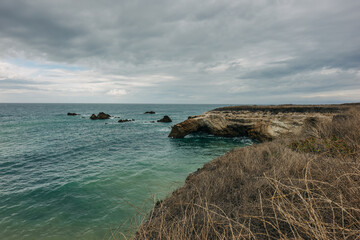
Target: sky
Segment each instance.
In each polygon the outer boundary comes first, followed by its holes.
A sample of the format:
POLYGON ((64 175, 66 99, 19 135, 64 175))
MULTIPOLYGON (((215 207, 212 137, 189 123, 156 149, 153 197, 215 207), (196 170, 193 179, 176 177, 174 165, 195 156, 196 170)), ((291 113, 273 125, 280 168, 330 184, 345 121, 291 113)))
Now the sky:
POLYGON ((85 0, 0 0, 0 102, 43 103, 193 103, 242 104, 329 103, 360 102, 360 1, 356 0, 217 0, 175 1, 151 0, 85 0))

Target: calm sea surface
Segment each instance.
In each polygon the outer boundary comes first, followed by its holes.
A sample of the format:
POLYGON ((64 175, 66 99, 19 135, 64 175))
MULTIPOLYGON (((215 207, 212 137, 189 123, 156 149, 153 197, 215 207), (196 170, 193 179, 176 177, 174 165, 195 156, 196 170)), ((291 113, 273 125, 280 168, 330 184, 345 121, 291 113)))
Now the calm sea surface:
POLYGON ((242 138, 222 138, 205 135, 192 135, 182 139, 171 139, 167 137, 173 124, 183 121, 190 115, 197 115, 220 106, 218 105, 161 105, 139 104, 0 104, 0 239, 102 239, 114 229, 125 230, 138 209, 148 213, 155 199, 163 198, 176 188, 182 185, 187 175, 214 158, 235 147, 249 145, 252 141, 242 138), (136 122, 119 123, 117 118, 106 120, 89 120, 90 115, 101 111, 122 118, 134 118, 136 122), (163 117, 167 114, 173 119, 173 123, 150 123, 163 117), (82 116, 67 116, 67 112, 76 112, 82 116), (156 111, 154 115, 142 114, 149 110, 156 111))

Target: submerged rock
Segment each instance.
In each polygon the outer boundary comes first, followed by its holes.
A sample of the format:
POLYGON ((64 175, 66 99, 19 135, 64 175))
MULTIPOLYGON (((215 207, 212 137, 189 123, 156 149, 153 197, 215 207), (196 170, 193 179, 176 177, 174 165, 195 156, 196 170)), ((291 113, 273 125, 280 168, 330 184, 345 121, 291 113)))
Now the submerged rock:
POLYGON ((91 115, 90 119, 95 120, 99 120, 97 119, 101 120, 108 119, 111 117, 110 115, 103 112, 99 112, 99 114, 97 116, 94 114, 91 115))
POLYGON ((165 115, 162 119, 156 121, 159 122, 172 122, 171 118, 169 116, 165 115))
POLYGON ((80 115, 80 114, 68 112, 67 115, 69 116, 73 116, 80 115))
POLYGON ((153 111, 148 111, 143 114, 155 114, 155 112, 153 111))
POLYGON ((117 121, 120 123, 128 122, 135 121, 135 119, 134 119, 121 119, 117 121))

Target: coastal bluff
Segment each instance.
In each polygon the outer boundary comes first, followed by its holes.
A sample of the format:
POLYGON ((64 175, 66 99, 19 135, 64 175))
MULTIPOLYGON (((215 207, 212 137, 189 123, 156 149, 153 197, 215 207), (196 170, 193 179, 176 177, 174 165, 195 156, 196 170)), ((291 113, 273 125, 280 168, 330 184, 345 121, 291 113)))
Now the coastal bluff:
POLYGON ((173 126, 169 136, 173 138, 182 138, 192 133, 201 132, 211 134, 216 136, 233 137, 245 136, 260 141, 266 141, 275 139, 287 134, 298 134, 302 129, 304 123, 309 122, 315 124, 318 122, 332 121, 333 117, 342 113, 348 109, 354 104, 341 104, 337 105, 277 105, 261 106, 256 105, 252 106, 248 105, 244 106, 232 106, 219 108, 209 111, 197 116, 192 116, 183 122, 173 126))

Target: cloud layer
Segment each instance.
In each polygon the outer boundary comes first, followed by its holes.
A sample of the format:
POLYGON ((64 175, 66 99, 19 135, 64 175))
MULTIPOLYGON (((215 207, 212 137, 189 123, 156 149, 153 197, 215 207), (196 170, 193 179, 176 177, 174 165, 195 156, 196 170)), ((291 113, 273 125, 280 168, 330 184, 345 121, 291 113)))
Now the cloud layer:
POLYGON ((275 103, 316 103, 360 101, 360 1, 321 0, 317 1, 296 1, 292 0, 254 1, 227 0, 221 1, 148 1, 144 0, 126 1, 58 1, 36 0, 29 1, 13 0, 1 0, 0 6, 0 102, 91 102, 220 103, 248 104, 275 103))

